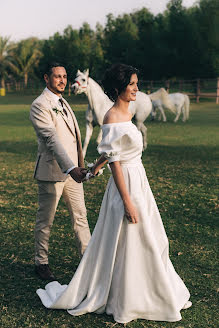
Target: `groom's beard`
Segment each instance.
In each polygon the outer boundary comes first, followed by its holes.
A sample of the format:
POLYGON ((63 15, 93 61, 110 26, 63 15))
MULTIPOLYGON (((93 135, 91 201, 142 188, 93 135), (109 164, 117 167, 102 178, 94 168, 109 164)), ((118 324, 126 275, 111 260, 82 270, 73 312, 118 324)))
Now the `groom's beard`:
POLYGON ((64 83, 60 83, 56 88, 58 92, 62 94, 63 93, 64 93, 66 85, 64 83))
POLYGON ((62 83, 63 84, 56 85, 58 86, 53 86, 51 85, 47 86, 49 90, 56 94, 63 94, 65 90, 66 85, 62 83))

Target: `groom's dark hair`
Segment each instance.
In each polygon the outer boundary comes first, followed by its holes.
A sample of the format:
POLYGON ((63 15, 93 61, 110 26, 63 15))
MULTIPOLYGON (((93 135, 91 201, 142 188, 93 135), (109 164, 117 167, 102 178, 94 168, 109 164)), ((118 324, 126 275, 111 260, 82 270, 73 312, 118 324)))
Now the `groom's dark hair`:
POLYGON ((52 73, 52 69, 55 67, 65 67, 62 63, 56 62, 52 62, 48 64, 46 69, 45 71, 45 75, 46 73, 49 77, 52 73))

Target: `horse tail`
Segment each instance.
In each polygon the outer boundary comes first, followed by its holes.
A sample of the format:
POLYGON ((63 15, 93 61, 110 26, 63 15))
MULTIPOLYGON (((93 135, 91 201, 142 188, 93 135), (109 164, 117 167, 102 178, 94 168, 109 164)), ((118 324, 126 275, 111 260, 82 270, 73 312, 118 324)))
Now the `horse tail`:
POLYGON ((190 103, 190 100, 188 96, 186 95, 184 95, 185 100, 184 104, 185 108, 185 112, 186 120, 190 119, 189 118, 190 103))

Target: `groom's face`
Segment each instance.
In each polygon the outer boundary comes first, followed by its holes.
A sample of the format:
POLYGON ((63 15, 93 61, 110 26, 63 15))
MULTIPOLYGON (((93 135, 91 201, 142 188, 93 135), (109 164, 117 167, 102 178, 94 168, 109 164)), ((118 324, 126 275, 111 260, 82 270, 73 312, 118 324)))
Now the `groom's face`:
POLYGON ((46 82, 47 87, 54 93, 58 95, 60 95, 64 92, 67 82, 67 75, 66 71, 64 67, 54 67, 52 68, 52 72, 49 76, 46 74, 45 73, 44 78, 46 82))

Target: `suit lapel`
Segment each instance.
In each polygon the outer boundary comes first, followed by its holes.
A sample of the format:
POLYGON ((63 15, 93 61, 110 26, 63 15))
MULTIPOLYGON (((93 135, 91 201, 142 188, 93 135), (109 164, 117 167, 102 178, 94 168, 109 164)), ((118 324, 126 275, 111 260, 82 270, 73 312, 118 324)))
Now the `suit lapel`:
POLYGON ((73 111, 68 103, 65 99, 63 99, 64 103, 66 106, 68 110, 68 112, 72 117, 75 127, 76 138, 77 142, 78 154, 79 165, 80 167, 84 167, 84 161, 82 149, 81 138, 80 131, 77 120, 73 111))
MULTIPOLYGON (((62 115, 63 118, 68 127, 74 136, 75 136, 75 132, 73 128, 72 130, 72 127, 69 123, 67 118, 66 115, 62 115)), ((69 114, 69 111, 68 112, 69 114)))
MULTIPOLYGON (((51 97, 49 91, 48 93, 46 89, 43 92, 43 93, 50 102, 51 104, 51 109, 53 108, 57 108, 57 103, 55 103, 53 98, 51 97)), ((70 125, 66 116, 61 114, 62 116, 62 117, 70 130, 75 137, 75 133, 74 129, 72 129, 71 125, 70 125)), ((66 106, 68 110, 68 114, 69 112, 72 116, 74 115, 70 107, 65 99, 63 99, 64 103, 66 106)), ((76 119, 75 117, 73 120, 74 124, 76 120, 76 119)), ((75 125, 76 127, 76 124, 75 125)), ((78 125, 77 126, 78 128, 78 125)))
POLYGON ((70 114, 72 118, 74 123, 75 129, 76 132, 78 137, 80 138, 80 132, 77 120, 73 111, 67 101, 63 98, 63 101, 66 107, 67 107, 68 113, 69 114, 70 114))
MULTIPOLYGON (((69 124, 67 119, 64 114, 62 117, 70 130, 74 136, 75 136, 77 141, 78 155, 79 165, 80 167, 84 167, 84 162, 82 148, 80 131, 77 120, 74 113, 66 100, 63 97, 63 101, 68 111, 68 114, 70 114, 73 120, 73 121, 75 128, 75 132, 69 124)), ((47 99, 48 99, 51 104, 51 111, 52 109, 53 108, 57 108, 57 105, 49 94, 50 93, 45 90, 44 89, 43 93, 47 99)))

